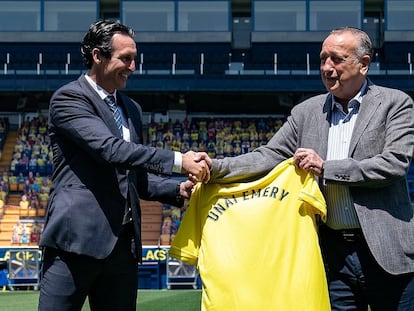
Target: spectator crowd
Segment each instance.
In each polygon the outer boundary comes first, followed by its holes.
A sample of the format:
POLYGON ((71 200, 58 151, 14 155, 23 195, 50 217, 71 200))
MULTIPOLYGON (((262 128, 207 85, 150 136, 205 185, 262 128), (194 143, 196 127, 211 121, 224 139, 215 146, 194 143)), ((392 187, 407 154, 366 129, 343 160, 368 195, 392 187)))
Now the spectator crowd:
MULTIPOLYGON (((238 155, 249 152, 268 141, 284 122, 284 118, 274 117, 254 117, 238 118, 221 117, 196 118, 172 121, 151 120, 146 128, 144 140, 146 145, 185 153, 190 150, 207 152, 211 158, 219 158, 238 155)), ((20 209, 46 209, 51 185, 51 177, 53 172, 52 151, 50 145, 50 139, 47 133, 47 117, 41 116, 26 119, 18 130, 18 136, 15 144, 9 169, 0 173, 0 199, 3 204, 7 203, 9 192, 17 193, 21 196, 19 204, 20 209)), ((13 229, 12 243, 23 243, 38 242, 41 233, 42 221, 37 219, 29 226, 19 221, 13 229)), ((171 214, 167 213, 162 221, 161 238, 168 244, 176 232, 183 214, 178 209, 171 214)), ((0 141, 2 150, 9 126, 7 118, 0 118, 0 141)), ((173 211, 167 208, 168 212, 173 211)))

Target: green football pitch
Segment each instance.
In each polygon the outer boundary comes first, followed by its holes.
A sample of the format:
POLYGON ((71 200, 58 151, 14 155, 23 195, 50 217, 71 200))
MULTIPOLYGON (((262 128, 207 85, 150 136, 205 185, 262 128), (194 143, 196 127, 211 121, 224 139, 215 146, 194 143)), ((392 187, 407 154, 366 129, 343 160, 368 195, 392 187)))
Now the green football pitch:
MULTIPOLYGON (((161 310, 176 311, 200 311, 201 290, 186 290, 182 289, 170 290, 146 290, 142 289, 138 291, 138 296, 137 311, 157 311, 161 310)), ((37 303, 39 295, 39 291, 27 291, 19 290, 17 291, 6 291, 0 292, 0 307, 1 311, 37 311, 37 303)), ((81 311, 90 311, 89 306, 87 302, 81 311)))

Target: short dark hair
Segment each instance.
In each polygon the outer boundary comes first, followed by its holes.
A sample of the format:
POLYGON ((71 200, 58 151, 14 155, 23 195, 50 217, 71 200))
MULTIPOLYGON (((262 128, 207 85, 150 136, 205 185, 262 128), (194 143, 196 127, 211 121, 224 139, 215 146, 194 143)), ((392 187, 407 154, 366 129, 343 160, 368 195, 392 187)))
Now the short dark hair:
POLYGON ((112 48, 112 38, 114 34, 119 33, 127 35, 133 38, 135 34, 133 29, 122 24, 118 22, 111 21, 105 20, 100 20, 90 25, 88 32, 85 35, 81 44, 81 52, 85 66, 89 69, 91 68, 93 63, 92 56, 92 49, 98 48, 103 57, 111 58, 112 48))

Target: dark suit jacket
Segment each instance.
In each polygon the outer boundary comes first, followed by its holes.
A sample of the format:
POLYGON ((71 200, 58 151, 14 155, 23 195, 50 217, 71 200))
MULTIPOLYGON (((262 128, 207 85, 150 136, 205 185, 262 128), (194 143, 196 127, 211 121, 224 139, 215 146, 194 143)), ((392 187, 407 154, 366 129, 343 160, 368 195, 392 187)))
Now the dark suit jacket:
MULTIPOLYGON (((396 274, 414 272, 414 215, 408 192, 408 187, 405 179, 414 149, 414 119, 413 100, 406 94, 398 90, 376 86, 369 81, 367 92, 363 99, 352 135, 348 159, 325 161, 324 182, 344 183, 349 186, 361 227, 370 249, 378 263, 389 273, 396 274)), ((331 109, 331 95, 325 94, 313 97, 294 107, 288 120, 267 144, 250 153, 233 158, 213 161, 211 182, 231 182, 253 179, 266 173, 282 161, 293 156, 298 147, 314 149, 322 158, 326 158, 331 109)))
POLYGON ((141 224, 139 199, 155 200, 174 205, 182 204, 177 200, 176 191, 177 181, 149 173, 172 175, 174 152, 149 147, 142 145, 142 111, 138 104, 118 91, 117 101, 122 104, 127 117, 131 138, 130 144, 121 138, 111 112, 108 107, 82 75, 78 80, 65 85, 53 94, 50 104, 49 129, 54 160, 53 182, 47 212, 45 225, 40 245, 56 248, 66 251, 90 256, 101 259, 107 257, 115 246, 122 224, 126 203, 132 207, 137 259, 141 260, 141 224))

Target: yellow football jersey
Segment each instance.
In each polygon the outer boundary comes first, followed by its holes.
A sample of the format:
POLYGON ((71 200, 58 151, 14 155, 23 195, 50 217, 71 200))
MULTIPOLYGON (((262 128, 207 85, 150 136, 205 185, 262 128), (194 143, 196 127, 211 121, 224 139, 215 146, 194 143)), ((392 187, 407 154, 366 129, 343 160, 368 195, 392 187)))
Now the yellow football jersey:
POLYGON ((326 277, 317 236, 316 215, 325 220, 326 204, 316 180, 313 175, 295 167, 293 159, 288 159, 280 164, 264 177, 253 182, 222 185, 216 184, 197 184, 190 200, 189 205, 169 252, 170 256, 197 266, 202 282, 202 310, 233 311, 253 311, 257 310, 296 311, 300 310, 313 311, 330 310, 326 277))

